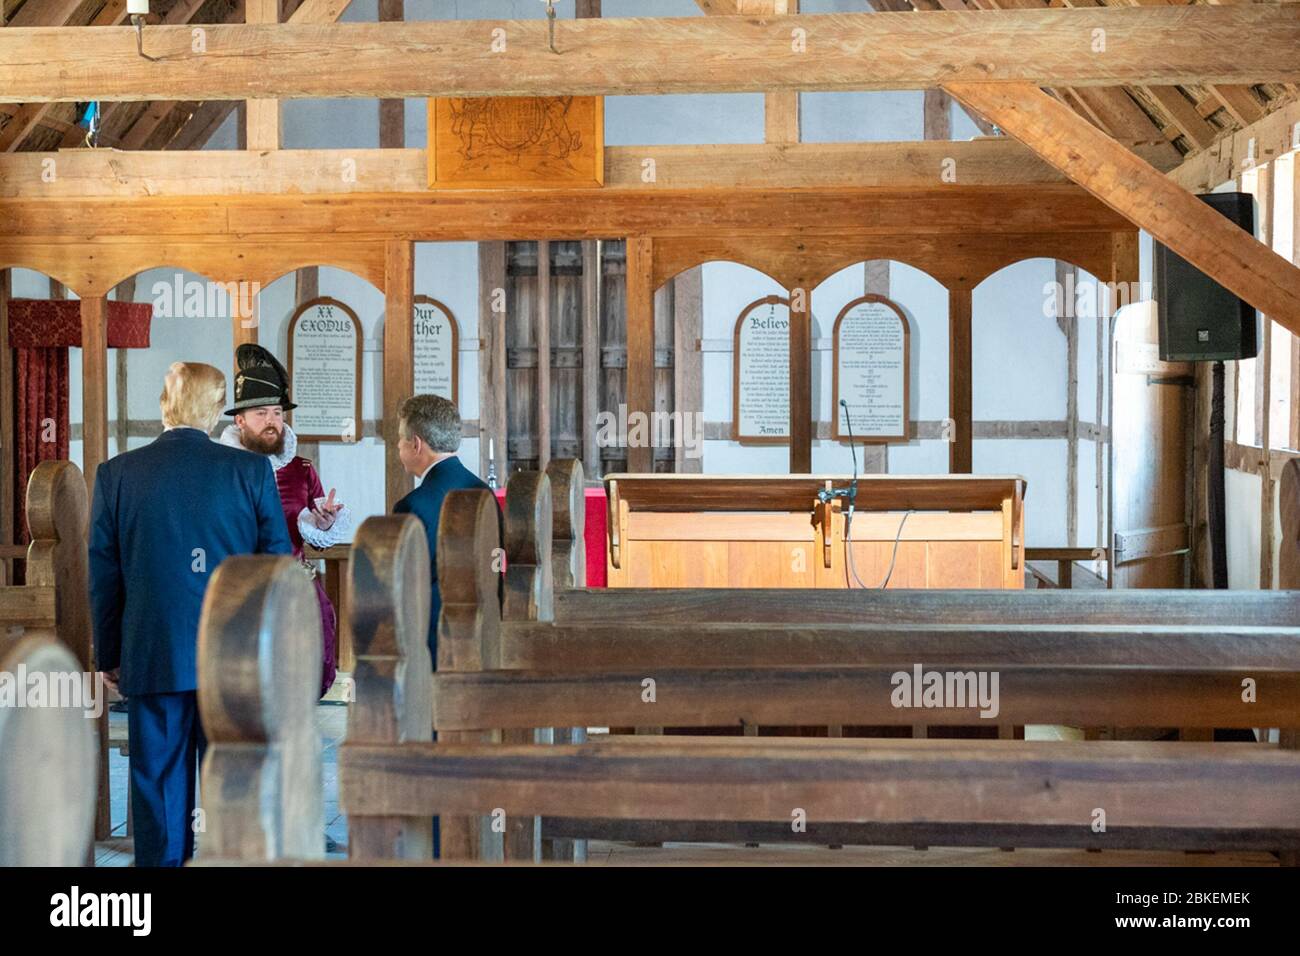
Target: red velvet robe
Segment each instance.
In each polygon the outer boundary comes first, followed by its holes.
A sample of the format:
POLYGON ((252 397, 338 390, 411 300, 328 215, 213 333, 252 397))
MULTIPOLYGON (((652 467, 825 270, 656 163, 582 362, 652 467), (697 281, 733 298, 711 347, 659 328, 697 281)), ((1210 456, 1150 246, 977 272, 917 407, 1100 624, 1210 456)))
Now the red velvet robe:
MULTIPOLYGON (((290 536, 294 549, 294 556, 301 560, 303 556, 303 540, 298 525, 298 516, 304 508, 311 508, 316 498, 326 496, 317 472, 309 460, 296 455, 289 463, 274 472, 290 536)), ((318 575, 314 581, 321 611, 324 660, 321 695, 325 694, 334 682, 337 666, 337 623, 334 609, 326 593, 322 577, 318 575)))

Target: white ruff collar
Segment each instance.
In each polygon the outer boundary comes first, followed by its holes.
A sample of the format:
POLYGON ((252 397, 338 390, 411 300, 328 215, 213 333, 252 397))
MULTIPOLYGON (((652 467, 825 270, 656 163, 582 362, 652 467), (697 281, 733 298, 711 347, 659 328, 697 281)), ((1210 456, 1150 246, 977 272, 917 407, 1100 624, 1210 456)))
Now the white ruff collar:
MULTIPOLYGON (((284 449, 279 455, 266 455, 271 462, 275 471, 279 470, 292 461, 296 454, 297 438, 287 422, 284 426, 284 449)), ((228 425, 222 430, 219 441, 223 444, 233 447, 243 449, 238 426, 232 423, 228 425)))

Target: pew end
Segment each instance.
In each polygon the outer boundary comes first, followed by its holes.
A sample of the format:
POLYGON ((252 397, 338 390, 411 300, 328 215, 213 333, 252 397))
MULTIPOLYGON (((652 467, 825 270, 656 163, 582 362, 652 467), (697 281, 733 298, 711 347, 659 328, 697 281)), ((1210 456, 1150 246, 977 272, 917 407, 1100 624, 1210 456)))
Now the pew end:
MULTIPOLYGON (((0 866, 79 866, 87 863, 93 847, 99 756, 96 725, 77 701, 69 699, 37 706, 6 700, 0 706, 0 866)), ((15 695, 26 695, 28 681, 38 677, 51 695, 59 688, 87 690, 82 665, 70 649, 50 633, 28 633, 17 636, 0 635, 0 677, 15 695)), ((0 697, 8 695, 0 687, 0 697)))
POLYGON ((25 552, 26 584, 0 587, 0 669, 15 694, 27 694, 18 674, 40 674, 52 694, 57 681, 65 694, 59 705, 24 708, 0 705, 0 865, 76 865, 92 862, 94 838, 107 838, 110 828, 107 776, 107 718, 100 684, 90 684, 95 670, 89 610, 86 483, 79 468, 68 460, 50 460, 39 463, 29 476, 25 511, 32 540, 25 552))
POLYGON ((295 560, 286 556, 244 555, 223 560, 209 582, 200 617, 198 653, 200 715, 209 742, 201 773, 201 853, 223 859, 253 862, 286 858, 317 859, 324 854, 322 747, 315 720, 315 707, 323 665, 319 608, 314 588, 295 560))
MULTIPOLYGON (((354 676, 355 699, 350 705, 347 736, 339 751, 364 744, 429 743, 433 737, 431 663, 427 642, 431 602, 430 567, 426 536, 419 519, 407 514, 369 517, 360 527, 353 543, 347 586, 356 661, 354 676)), ((364 806, 353 804, 341 785, 340 805, 349 818, 349 859, 359 861, 381 859, 431 859, 433 851, 432 815, 417 819, 367 813, 364 806)))

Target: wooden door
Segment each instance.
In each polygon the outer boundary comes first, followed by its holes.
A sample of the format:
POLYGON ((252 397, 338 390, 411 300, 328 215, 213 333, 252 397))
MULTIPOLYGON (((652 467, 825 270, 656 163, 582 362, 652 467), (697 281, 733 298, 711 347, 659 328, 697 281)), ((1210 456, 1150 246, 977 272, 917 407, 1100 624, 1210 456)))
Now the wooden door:
MULTIPOLYGON (((505 437, 506 461, 497 463, 500 481, 517 469, 541 469, 544 459, 581 458, 588 480, 627 469, 627 449, 613 442, 597 446, 589 439, 598 432, 598 417, 603 411, 617 418, 626 402, 626 257, 624 240, 604 240, 599 258, 599 295, 588 289, 584 266, 596 261, 590 241, 504 242, 500 265, 507 306, 502 324, 504 363, 499 373, 492 362, 484 362, 480 380, 482 408, 498 403, 496 375, 504 376, 505 437), (538 262, 544 248, 548 263, 538 262)), ((674 357, 679 325, 694 315, 698 326, 698 310, 679 309, 676 279, 658 289, 655 299, 655 411, 698 410, 702 399, 698 375, 686 382, 689 392, 683 400, 676 382, 674 357)), ((675 471, 675 448, 658 446, 654 451, 654 471, 675 471)), ((698 328, 691 326, 688 343, 679 343, 698 352, 698 328)), ((698 280, 692 288, 699 296, 698 280)))
POLYGON ((1190 485, 1192 472, 1190 436, 1194 380, 1191 363, 1166 363, 1158 359, 1157 316, 1154 302, 1141 302, 1122 308, 1115 318, 1112 352, 1111 457, 1111 541, 1110 586, 1116 588, 1178 588, 1188 586, 1190 537, 1189 528, 1190 485))

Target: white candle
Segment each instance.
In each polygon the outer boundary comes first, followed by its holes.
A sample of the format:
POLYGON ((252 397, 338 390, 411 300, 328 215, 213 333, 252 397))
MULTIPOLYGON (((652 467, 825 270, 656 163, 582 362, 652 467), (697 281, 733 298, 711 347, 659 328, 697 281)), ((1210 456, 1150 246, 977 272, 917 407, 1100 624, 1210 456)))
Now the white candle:
POLYGON ((128 0, 127 5, 127 9, 128 15, 144 15, 149 13, 149 0, 128 0))
POLYGON ((489 440, 489 459, 494 461, 494 441, 491 437, 489 440))

